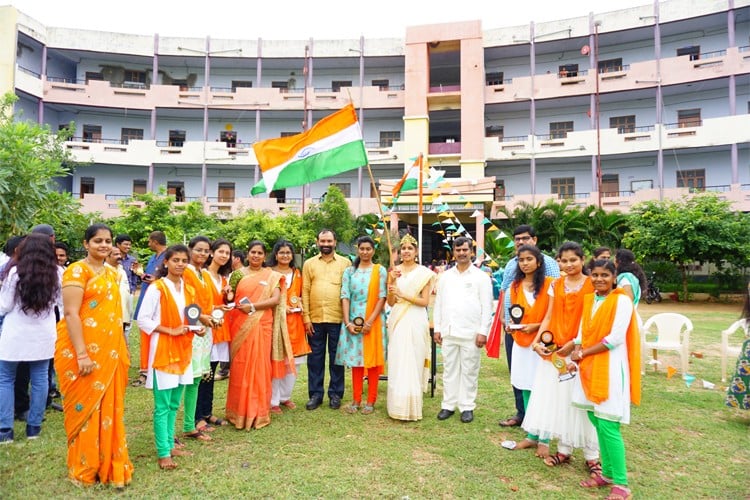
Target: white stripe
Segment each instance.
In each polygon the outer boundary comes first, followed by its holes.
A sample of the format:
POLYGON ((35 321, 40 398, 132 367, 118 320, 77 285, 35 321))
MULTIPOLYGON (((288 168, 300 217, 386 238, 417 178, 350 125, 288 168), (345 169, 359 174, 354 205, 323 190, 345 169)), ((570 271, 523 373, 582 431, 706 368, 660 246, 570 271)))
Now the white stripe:
POLYGON ((359 124, 355 123, 331 135, 314 142, 298 151, 296 155, 289 160, 275 167, 263 172, 263 178, 268 192, 272 191, 280 173, 285 167, 291 163, 303 160, 313 155, 334 149, 358 140, 362 140, 359 124))

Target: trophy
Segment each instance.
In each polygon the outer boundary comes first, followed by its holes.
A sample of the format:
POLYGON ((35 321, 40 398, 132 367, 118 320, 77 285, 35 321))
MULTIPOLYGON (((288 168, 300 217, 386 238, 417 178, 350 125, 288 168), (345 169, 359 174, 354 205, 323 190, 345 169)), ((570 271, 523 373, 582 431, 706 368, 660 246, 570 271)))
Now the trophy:
POLYGON ((300 298, 296 296, 289 297, 289 301, 291 305, 290 312, 300 312, 302 311, 300 302, 300 298))
POLYGON ((202 326, 198 324, 202 310, 197 304, 191 304, 186 306, 184 310, 188 325, 188 329, 191 331, 198 331, 202 329, 202 326))
POLYGON ((220 309, 214 309, 211 314, 212 319, 214 324, 218 326, 222 324, 225 316, 225 314, 224 310, 220 309))
POLYGON ((554 341, 554 334, 548 330, 541 333, 540 340, 550 354, 549 360, 558 371, 559 373, 558 377, 560 382, 569 380, 575 377, 575 373, 572 373, 567 370, 567 363, 564 357, 560 356, 555 352, 558 348, 554 341))
POLYGON ((354 329, 355 333, 361 333, 364 325, 364 318, 360 317, 357 317, 353 318, 352 323, 354 325, 354 329))
POLYGON ((524 309, 521 305, 517 304, 513 304, 509 309, 509 314, 512 324, 508 325, 508 329, 520 329, 524 327, 521 323, 524 315, 524 309))

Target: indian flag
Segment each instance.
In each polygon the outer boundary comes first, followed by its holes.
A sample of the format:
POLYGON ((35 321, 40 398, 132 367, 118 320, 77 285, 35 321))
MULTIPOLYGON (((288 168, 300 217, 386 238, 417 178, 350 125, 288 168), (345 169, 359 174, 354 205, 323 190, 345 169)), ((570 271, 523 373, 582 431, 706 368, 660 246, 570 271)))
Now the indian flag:
POLYGON ((253 147, 263 176, 262 180, 252 188, 252 194, 303 185, 363 166, 368 163, 366 152, 354 107, 350 104, 340 110, 322 119, 311 128, 300 134, 257 142, 253 147))
POLYGON ((399 196, 401 192, 417 189, 419 185, 420 168, 422 168, 422 155, 420 154, 417 158, 414 163, 394 187, 392 193, 393 197, 399 196))

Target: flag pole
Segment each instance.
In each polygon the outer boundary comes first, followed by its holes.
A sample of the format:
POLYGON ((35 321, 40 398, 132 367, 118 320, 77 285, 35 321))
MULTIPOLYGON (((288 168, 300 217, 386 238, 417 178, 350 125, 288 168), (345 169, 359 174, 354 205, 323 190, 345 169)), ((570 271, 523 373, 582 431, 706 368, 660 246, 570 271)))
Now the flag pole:
POLYGON ((369 162, 367 164, 367 168, 369 175, 371 184, 374 192, 377 194, 376 199, 381 219, 383 222, 385 235, 389 253, 389 268, 394 268, 393 253, 393 246, 392 246, 390 229, 386 223, 382 206, 379 192, 375 183, 374 177, 369 162))
POLYGON ((418 194, 418 237, 419 253, 422 253, 423 245, 422 247, 423 241, 423 154, 420 152, 418 160, 419 175, 418 194))

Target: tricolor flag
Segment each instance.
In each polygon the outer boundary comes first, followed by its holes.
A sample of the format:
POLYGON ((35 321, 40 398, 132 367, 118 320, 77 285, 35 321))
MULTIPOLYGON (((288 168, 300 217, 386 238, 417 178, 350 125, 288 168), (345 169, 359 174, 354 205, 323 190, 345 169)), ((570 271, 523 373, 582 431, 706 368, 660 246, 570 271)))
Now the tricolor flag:
POLYGON ((420 172, 420 168, 422 168, 423 156, 420 154, 416 159, 414 163, 394 187, 392 193, 393 197, 397 197, 402 192, 417 189, 419 186, 420 172))
POLYGON ((340 110, 322 119, 305 132, 292 136, 266 140, 255 143, 253 147, 263 176, 262 180, 252 188, 252 194, 303 185, 363 166, 368 164, 366 152, 354 106, 350 104, 340 110))

